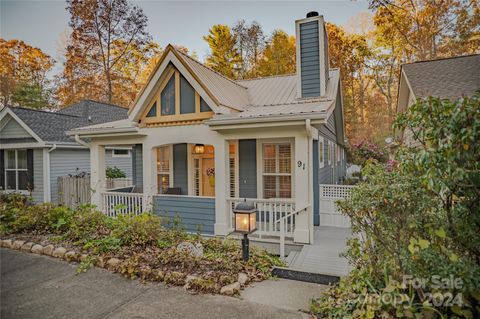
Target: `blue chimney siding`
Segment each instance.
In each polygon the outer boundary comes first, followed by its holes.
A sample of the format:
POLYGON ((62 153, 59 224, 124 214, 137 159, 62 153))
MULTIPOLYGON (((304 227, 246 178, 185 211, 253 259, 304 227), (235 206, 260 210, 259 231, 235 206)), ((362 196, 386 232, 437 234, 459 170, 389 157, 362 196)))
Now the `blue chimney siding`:
POLYGON ((301 71, 301 91, 302 97, 315 97, 321 95, 320 82, 320 60, 319 53, 320 55, 319 44, 319 24, 317 20, 300 24, 300 51, 301 59, 300 63, 301 71))

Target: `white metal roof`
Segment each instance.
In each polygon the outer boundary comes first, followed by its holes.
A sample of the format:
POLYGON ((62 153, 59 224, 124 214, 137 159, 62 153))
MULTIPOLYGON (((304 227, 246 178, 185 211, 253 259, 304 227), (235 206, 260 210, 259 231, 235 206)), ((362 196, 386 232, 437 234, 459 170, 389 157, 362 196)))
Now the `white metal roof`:
MULTIPOLYGON (((328 83, 325 96, 309 98, 297 98, 297 75, 284 75, 246 80, 234 81, 229 79, 185 54, 173 48, 179 55, 197 77, 220 103, 220 107, 237 110, 238 112, 226 114, 218 113, 206 123, 212 124, 226 120, 263 118, 269 116, 273 117, 304 116, 321 116, 328 115, 333 111, 338 94, 340 75, 339 69, 330 69, 328 83)), ((136 124, 128 120, 123 120, 80 128, 69 133, 87 134, 85 132, 117 130, 130 130, 136 128, 136 124)))
POLYGON ((246 87, 245 87, 234 81, 229 79, 192 58, 186 54, 176 50, 184 59, 184 61, 192 70, 208 89, 218 100, 222 105, 241 111, 249 104, 249 100, 246 87))
POLYGON ((297 98, 296 83, 295 75, 280 76, 240 81, 239 82, 247 87, 251 104, 245 108, 243 112, 231 114, 217 114, 210 122, 212 123, 218 120, 253 117, 262 117, 278 115, 291 115, 315 113, 330 113, 334 108, 337 95, 340 74, 338 69, 331 69, 329 80, 326 92, 326 96, 311 98, 297 98))

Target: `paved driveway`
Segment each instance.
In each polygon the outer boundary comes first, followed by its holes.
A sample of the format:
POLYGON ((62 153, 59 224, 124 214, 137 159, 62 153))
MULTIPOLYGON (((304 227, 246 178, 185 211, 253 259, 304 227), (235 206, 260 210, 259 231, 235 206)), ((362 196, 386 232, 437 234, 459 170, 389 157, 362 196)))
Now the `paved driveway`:
POLYGON ((129 280, 99 268, 90 269, 87 273, 75 275, 76 266, 49 257, 35 255, 7 249, 0 249, 1 267, 1 294, 0 315, 1 319, 14 318, 122 318, 243 318, 305 318, 305 315, 293 311, 229 297, 208 295, 192 295, 179 288, 167 287, 162 284, 143 284, 136 280, 129 280))

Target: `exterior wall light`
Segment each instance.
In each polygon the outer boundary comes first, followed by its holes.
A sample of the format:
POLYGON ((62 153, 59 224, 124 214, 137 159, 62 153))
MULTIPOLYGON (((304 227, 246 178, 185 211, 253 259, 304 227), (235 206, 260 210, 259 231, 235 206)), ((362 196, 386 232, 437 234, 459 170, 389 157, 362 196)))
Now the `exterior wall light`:
POLYGON ((234 228, 235 232, 243 234, 242 245, 242 255, 244 261, 248 261, 249 257, 249 243, 248 234, 253 233, 256 229, 256 215, 257 211, 253 202, 249 202, 245 201, 237 205, 233 210, 235 218, 235 223, 234 228))
POLYGON ((194 153, 197 154, 204 154, 205 150, 205 146, 202 144, 196 144, 194 147, 194 153))

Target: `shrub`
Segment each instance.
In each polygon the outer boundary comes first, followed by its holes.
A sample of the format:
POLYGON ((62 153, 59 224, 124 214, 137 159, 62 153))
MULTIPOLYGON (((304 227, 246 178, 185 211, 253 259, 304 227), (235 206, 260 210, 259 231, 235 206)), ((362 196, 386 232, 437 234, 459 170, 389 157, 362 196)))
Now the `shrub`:
POLYGON ((327 290, 323 296, 312 302, 312 311, 322 318, 372 318, 376 317, 391 318, 397 317, 418 318, 476 318, 480 316, 480 154, 480 94, 470 99, 466 98, 454 102, 432 98, 417 102, 408 112, 397 119, 396 127, 409 128, 420 145, 417 149, 400 149, 395 160, 384 165, 370 161, 363 170, 364 180, 353 190, 350 198, 339 202, 338 207, 352 220, 352 230, 361 236, 349 241, 346 256, 354 269, 339 284, 327 290))
POLYGON ((79 208, 72 217, 69 228, 64 237, 67 239, 75 241, 81 244, 85 244, 91 241, 99 239, 110 234, 112 225, 112 220, 101 212, 93 210, 90 206, 86 205, 79 208))
POLYGON ((109 178, 124 178, 126 177, 126 173, 118 167, 114 166, 113 168, 111 167, 107 167, 106 170, 106 177, 109 178))
POLYGON ((144 246, 153 244, 157 244, 163 230, 160 223, 160 218, 152 214, 145 213, 136 216, 134 215, 121 215, 117 217, 113 233, 116 237, 121 239, 123 245, 132 246, 138 246, 136 245, 144 246))
POLYGON ((360 142, 353 145, 349 150, 349 154, 351 155, 353 163, 363 166, 367 160, 375 160, 381 162, 386 162, 387 157, 383 150, 376 144, 365 140, 360 142))

